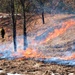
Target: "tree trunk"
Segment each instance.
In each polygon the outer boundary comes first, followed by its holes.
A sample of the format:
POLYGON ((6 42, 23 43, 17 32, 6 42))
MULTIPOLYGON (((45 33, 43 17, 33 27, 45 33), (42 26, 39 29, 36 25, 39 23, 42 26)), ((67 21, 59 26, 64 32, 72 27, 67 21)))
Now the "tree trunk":
POLYGON ((16 45, 17 47, 16 42, 16 21, 14 13, 15 14, 14 4, 14 0, 11 0, 11 12, 12 16, 13 28, 13 37, 14 47, 14 51, 17 51, 16 45))
POLYGON ((44 9, 42 12, 42 20, 43 24, 45 24, 44 15, 44 9))
POLYGON ((24 50, 26 50, 27 44, 27 39, 26 28, 26 20, 25 9, 23 9, 23 13, 24 19, 23 31, 24 37, 24 50))
POLYGON ((27 40, 26 27, 26 15, 25 11, 26 13, 25 8, 25 4, 24 6, 25 1, 24 0, 20 0, 22 5, 23 11, 23 28, 24 40, 24 50, 26 50, 27 46, 27 40))
POLYGON ((40 0, 40 4, 42 12, 42 20, 43 24, 45 24, 44 15, 44 10, 43 6, 44 8, 44 3, 40 0))

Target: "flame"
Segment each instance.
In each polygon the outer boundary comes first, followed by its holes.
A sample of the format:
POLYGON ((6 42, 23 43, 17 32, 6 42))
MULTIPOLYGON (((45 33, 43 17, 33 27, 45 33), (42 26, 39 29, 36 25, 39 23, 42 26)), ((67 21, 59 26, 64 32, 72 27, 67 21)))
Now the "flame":
MULTIPOLYGON (((64 31, 65 33, 67 29, 75 24, 74 20, 71 20, 67 21, 63 23, 61 28, 59 29, 55 29, 54 32, 50 33, 49 34, 45 40, 41 41, 41 43, 45 43, 54 38, 64 33, 64 31)), ((30 48, 30 45, 25 51, 23 50, 19 50, 18 53, 20 55, 22 55, 26 58, 51 58, 51 56, 45 56, 42 52, 38 52, 38 49, 34 50, 33 48, 30 48)), ((73 56, 65 57, 65 61, 66 60, 67 60, 75 58, 75 54, 71 55, 73 56)), ((36 41, 33 40, 31 43, 32 44, 36 44, 36 41)), ((63 59, 64 59, 64 58, 60 58, 63 59)), ((40 43, 40 42, 39 41, 39 43, 40 43)))
POLYGON ((41 52, 38 52, 38 50, 34 50, 30 48, 28 48, 24 51, 25 50, 17 50, 19 51, 15 54, 13 53, 12 55, 16 57, 16 56, 20 56, 20 55, 26 58, 45 58, 45 54, 44 56, 41 52))
POLYGON ((44 43, 45 43, 58 36, 64 33, 64 31, 65 33, 67 29, 72 26, 75 25, 75 21, 74 20, 70 20, 68 21, 67 21, 63 23, 61 28, 59 29, 55 29, 54 32, 48 34, 47 38, 43 41, 42 40, 41 44, 44 43))
POLYGON ((71 56, 67 56, 59 59, 70 60, 75 59, 75 53, 71 53, 73 54, 71 56))
POLYGON ((39 53, 38 54, 37 50, 34 50, 30 48, 27 48, 25 52, 22 54, 27 58, 44 58, 44 56, 41 52, 39 53))
MULTIPOLYGON (((12 56, 18 57, 16 56, 22 56, 26 58, 43 58, 41 59, 46 58, 51 58, 51 56, 45 56, 42 52, 38 52, 38 49, 34 50, 33 48, 30 48, 30 46, 25 50, 18 50, 17 53, 14 53, 13 51, 12 56)), ((67 29, 74 25, 75 25, 75 21, 73 20, 69 20, 65 22, 64 21, 61 28, 59 29, 55 29, 54 32, 48 34, 47 38, 44 40, 40 42, 38 42, 38 44, 42 43, 42 44, 47 42, 56 37, 64 33, 64 31, 65 33, 67 29)), ((64 58, 65 57, 61 57, 60 59, 71 60, 71 59, 75 59, 75 53, 74 53, 70 56, 68 56, 64 58)), ((32 40, 31 45, 37 45, 37 42, 34 40, 32 40)), ((23 44, 23 39, 19 40, 21 39, 17 40, 21 43, 18 44, 21 45, 23 44)))

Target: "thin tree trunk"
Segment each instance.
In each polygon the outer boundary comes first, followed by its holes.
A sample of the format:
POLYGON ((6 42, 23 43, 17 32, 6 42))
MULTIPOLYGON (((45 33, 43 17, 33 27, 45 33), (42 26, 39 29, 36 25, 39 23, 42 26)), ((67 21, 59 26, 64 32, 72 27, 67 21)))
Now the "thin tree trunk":
POLYGON ((11 10, 12 16, 13 28, 13 37, 14 47, 14 51, 17 51, 16 45, 17 47, 16 42, 16 21, 14 13, 15 14, 14 4, 14 0, 11 0, 11 10))
POLYGON ((26 18, 25 9, 23 9, 23 13, 24 19, 23 31, 24 37, 24 50, 26 50, 27 44, 27 39, 26 28, 26 18))
POLYGON ((44 15, 44 7, 43 9, 44 5, 43 2, 40 0, 40 2, 42 13, 42 20, 43 24, 45 24, 44 15))
POLYGON ((24 40, 24 50, 26 50, 27 46, 27 39, 26 26, 26 15, 25 11, 26 13, 25 9, 24 0, 20 0, 22 5, 23 11, 23 24, 24 22, 23 27, 24 40))
POLYGON ((44 9, 42 12, 42 20, 43 24, 45 24, 44 15, 44 9))

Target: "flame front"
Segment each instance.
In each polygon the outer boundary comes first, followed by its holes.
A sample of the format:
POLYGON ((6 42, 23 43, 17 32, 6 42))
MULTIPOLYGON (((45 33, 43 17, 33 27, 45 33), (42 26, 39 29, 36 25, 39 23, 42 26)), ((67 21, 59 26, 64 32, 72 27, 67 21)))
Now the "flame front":
MULTIPOLYGON (((23 44, 23 39, 22 38, 19 38, 19 40, 18 40, 18 45, 17 46, 18 46, 18 51, 16 53, 13 52, 11 55, 11 56, 18 57, 18 56, 22 56, 26 58, 37 58, 38 59, 38 58, 51 58, 52 56, 49 55, 49 56, 44 55, 44 53, 41 52, 38 52, 42 50, 38 50, 41 48, 38 49, 37 45, 38 46, 38 44, 41 46, 41 44, 45 43, 53 39, 54 38, 58 37, 60 35, 66 32, 67 29, 69 29, 71 26, 75 25, 75 21, 74 20, 68 20, 69 21, 63 22, 62 27, 60 29, 56 29, 52 32, 49 33, 48 36, 47 35, 45 39, 37 43, 37 41, 36 40, 30 40, 30 42, 27 49, 26 50, 22 50, 21 46, 22 47, 23 44), (32 47, 32 46, 34 46, 32 47), (36 45, 36 46, 35 46, 36 45), (34 47, 34 48, 33 48, 34 47), (37 47, 37 48, 36 47, 37 47)), ((61 57, 58 59, 71 60, 71 59, 75 59, 75 53, 73 53, 71 56, 67 56, 65 58, 64 57, 63 58, 61 57)), ((7 46, 8 47, 8 46, 7 46)), ((6 48, 6 47, 5 47, 6 48)), ((3 49, 2 49, 3 50, 3 49)), ((44 51, 43 51, 44 52, 44 51)), ((50 51, 49 52, 50 52, 50 51)))
POLYGON ((71 20, 67 21, 63 23, 61 28, 59 29, 55 29, 54 32, 48 34, 48 35, 44 41, 41 41, 41 44, 45 43, 54 38, 64 33, 64 31, 65 33, 67 29, 72 26, 75 25, 75 21, 74 20, 71 20))
MULTIPOLYGON (((72 26, 75 25, 75 21, 73 20, 69 20, 63 23, 61 28, 59 29, 55 29, 54 32, 50 33, 49 34, 45 40, 41 41, 41 45, 42 44, 45 43, 54 38, 66 32, 67 29, 72 26)), ((42 52, 38 52, 38 49, 35 49, 35 50, 32 48, 29 47, 24 51, 19 50, 19 54, 20 53, 26 58, 51 58, 51 56, 45 56, 42 52)), ((75 54, 74 54, 71 56, 66 57, 65 56, 65 60, 69 60, 75 58, 75 54)), ((37 42, 34 40, 30 43, 33 45, 37 42)), ((64 58, 60 57, 60 59, 64 59, 64 58)), ((38 42, 39 43, 40 45, 40 42, 38 42)))
POLYGON ((38 53, 37 50, 32 50, 34 49, 27 48, 25 52, 22 54, 27 58, 44 58, 44 55, 42 53, 38 53))
MULTIPOLYGON (((28 48, 24 51, 25 50, 18 50, 18 54, 21 55, 26 58, 45 58, 45 54, 44 56, 41 52, 38 52, 38 50, 34 50, 30 48, 28 48)), ((16 56, 18 55, 13 55, 16 56)))

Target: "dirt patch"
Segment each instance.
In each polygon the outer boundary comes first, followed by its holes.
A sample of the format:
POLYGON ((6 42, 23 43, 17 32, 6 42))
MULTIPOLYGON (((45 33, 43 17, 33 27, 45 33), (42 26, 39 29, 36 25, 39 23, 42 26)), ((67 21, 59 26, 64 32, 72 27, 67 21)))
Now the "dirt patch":
POLYGON ((4 70, 5 73, 14 73, 15 75, 15 73, 27 75, 52 75, 52 73, 57 74, 58 73, 60 75, 64 74, 62 75, 68 75, 70 73, 74 73, 75 75, 75 67, 67 66, 58 65, 52 64, 45 64, 42 62, 31 60, 22 59, 24 60, 19 59, 21 60, 17 59, 15 60, 0 60, 0 69, 4 70), (2 63, 1 64, 1 62, 2 62, 2 63))

